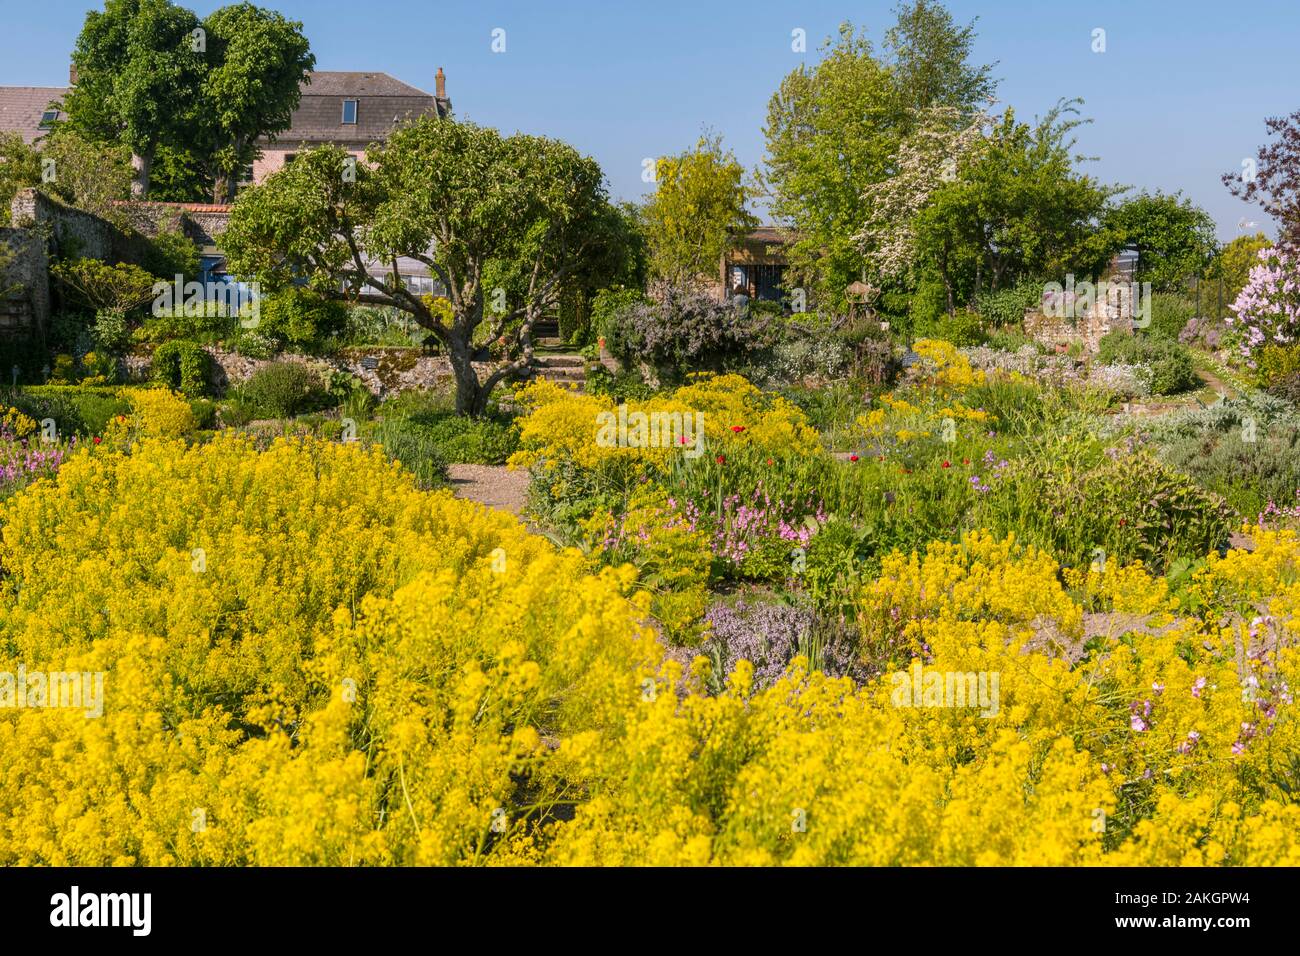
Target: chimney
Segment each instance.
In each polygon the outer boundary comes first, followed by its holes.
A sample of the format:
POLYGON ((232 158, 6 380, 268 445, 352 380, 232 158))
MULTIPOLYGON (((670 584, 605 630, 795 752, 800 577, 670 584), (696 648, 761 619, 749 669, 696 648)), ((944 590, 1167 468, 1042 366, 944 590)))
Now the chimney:
POLYGON ((76 86, 78 81, 78 70, 75 64, 70 64, 69 69, 69 86, 76 86))
POLYGON ((445 74, 441 65, 437 71, 435 79, 435 94, 438 99, 446 99, 446 95, 445 74))

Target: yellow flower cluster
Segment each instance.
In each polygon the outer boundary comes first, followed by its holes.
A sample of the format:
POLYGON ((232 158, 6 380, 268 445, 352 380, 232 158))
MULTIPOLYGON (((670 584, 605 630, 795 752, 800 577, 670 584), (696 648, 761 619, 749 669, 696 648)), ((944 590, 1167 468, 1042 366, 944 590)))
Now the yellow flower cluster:
POLYGON ((651 428, 652 440, 645 448, 600 441, 602 416, 617 416, 618 408, 613 400, 568 390, 542 379, 520 389, 518 399, 529 412, 520 422, 520 449, 509 461, 513 467, 552 467, 566 459, 587 470, 608 462, 645 460, 664 463, 694 442, 693 428, 703 415, 704 455, 725 455, 738 448, 750 448, 769 453, 814 454, 820 447, 818 435, 797 407, 779 397, 764 392, 739 375, 698 374, 687 384, 670 393, 626 406, 628 416, 640 412, 658 422, 675 422, 668 439, 660 441, 661 430, 651 428))
POLYGON ((143 439, 130 454, 102 447, 70 457, 54 482, 41 482, 3 505, 0 671, 103 673, 103 717, 68 708, 0 706, 0 864, 310 864, 467 862, 515 845, 524 820, 569 797, 555 779, 527 780, 556 734, 616 732, 656 657, 654 639, 628 601, 631 570, 585 575, 583 558, 529 534, 512 517, 414 488, 409 474, 355 445, 280 441, 261 454, 244 440, 226 434, 204 445, 143 439))
POLYGON ((933 339, 919 339, 913 345, 913 350, 922 360, 922 369, 930 375, 935 385, 959 390, 985 382, 985 372, 973 369, 969 361, 953 344, 943 340, 933 339))
MULTIPOLYGON (((720 696, 705 694, 708 663, 665 661, 627 567, 590 574, 583 554, 557 550, 508 516, 414 488, 409 474, 355 445, 280 440, 263 454, 235 435, 198 446, 158 439, 73 455, 53 482, 39 482, 1 506, 0 671, 104 673, 103 717, 55 707, 0 707, 0 864, 1036 864, 1300 864, 1300 811, 1294 801, 1300 734, 1292 695, 1299 679, 1300 543, 1293 532, 1255 532, 1256 550, 1209 558, 1179 595, 1139 567, 1103 566, 1066 575, 1042 552, 982 533, 888 559, 858 599, 867 659, 877 675, 863 686, 808 670, 802 658, 773 687, 754 693, 751 666, 740 663, 720 696)), ((657 502, 638 502, 631 533, 656 520, 657 502)))
POLYGON ((130 403, 130 415, 119 416, 109 423, 105 436, 111 443, 126 443, 135 438, 181 438, 194 433, 196 424, 191 406, 180 394, 164 389, 147 389, 134 388, 121 390, 130 403))
POLYGON ((15 407, 7 407, 0 410, 0 428, 15 438, 20 439, 30 437, 37 429, 38 425, 36 421, 15 407))

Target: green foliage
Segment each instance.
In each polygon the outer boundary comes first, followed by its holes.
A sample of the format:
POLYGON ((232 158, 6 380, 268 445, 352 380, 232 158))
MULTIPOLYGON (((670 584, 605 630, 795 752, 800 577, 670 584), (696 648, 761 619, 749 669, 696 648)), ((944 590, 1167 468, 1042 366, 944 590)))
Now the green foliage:
POLYGON ((482 414, 493 389, 512 372, 506 365, 481 378, 471 363, 477 343, 507 337, 507 349, 517 349, 525 315, 535 318, 554 308, 568 274, 581 266, 610 210, 599 165, 561 142, 520 134, 508 137, 474 124, 425 117, 402 126, 369 153, 369 163, 357 165, 354 183, 341 176, 347 153, 332 146, 309 150, 260 186, 241 193, 223 241, 232 269, 241 274, 259 276, 265 288, 282 288, 303 277, 318 294, 349 299, 351 290, 365 293, 369 303, 394 307, 411 314, 448 352, 457 386, 457 411, 462 414, 482 414), (424 258, 436 244, 435 272, 448 288, 455 321, 444 324, 433 314, 433 302, 406 294, 395 281, 380 282, 363 267, 366 260, 390 263, 404 256, 424 258), (512 301, 507 287, 507 312, 495 313, 482 277, 492 264, 521 298, 512 301), (360 268, 351 252, 354 244, 362 252, 360 268))
POLYGON ((159 150, 166 148, 166 189, 193 188, 201 165, 216 181, 220 201, 230 200, 236 171, 251 160, 258 137, 287 129, 300 95, 300 86, 315 65, 300 24, 246 2, 221 7, 201 22, 193 12, 164 0, 106 0, 103 11, 89 11, 72 56, 80 76, 64 100, 73 128, 96 142, 118 142, 144 158, 140 186, 147 192, 150 172, 159 150), (201 49, 191 42, 192 34, 201 27, 206 42, 201 49))
POLYGON ((1014 286, 981 293, 977 305, 977 310, 987 325, 995 329, 1005 326, 1019 326, 1023 320, 1025 311, 1040 304, 1042 297, 1043 284, 1027 277, 1014 286))
POLYGON ((1115 189, 1075 170, 1073 131, 1084 121, 1077 119, 1077 101, 1061 102, 1034 126, 1017 122, 1010 108, 958 166, 954 180, 938 187, 914 223, 916 252, 923 271, 939 276, 955 295, 968 288, 978 300, 986 287, 992 292, 1037 276, 1097 275, 1112 254, 1113 242, 1096 225, 1115 189))
POLYGON ((1171 195, 1142 192, 1112 207, 1104 217, 1104 225, 1113 235, 1117 247, 1134 247, 1140 252, 1136 281, 1151 283, 1154 290, 1160 292, 1176 292, 1188 277, 1200 275, 1210 262, 1216 249, 1215 224, 1207 212, 1179 193, 1171 195))
POLYGON ((1169 339, 1176 341, 1189 320, 1195 315, 1195 304, 1182 293, 1156 292, 1152 294, 1151 315, 1151 324, 1145 331, 1153 337, 1169 339))
POLYGON ((511 421, 498 414, 471 419, 455 414, 454 405, 446 396, 427 392, 406 392, 383 403, 379 411, 385 423, 406 422, 410 433, 418 431, 436 447, 442 460, 451 463, 502 465, 518 447, 518 430, 511 421))
POLYGON ((389 458, 398 461, 413 474, 419 487, 426 489, 439 487, 447 483, 447 465, 438 442, 426 426, 414 421, 399 418, 380 421, 370 431, 368 437, 381 445, 389 458))
POLYGON ((656 165, 656 191, 645 207, 644 216, 651 270, 657 276, 672 282, 686 281, 702 275, 711 275, 726 250, 757 224, 757 219, 745 209, 750 193, 744 183, 745 170, 730 150, 724 150, 719 136, 703 136, 693 149, 677 155, 658 158, 656 165))
POLYGON ((19 133, 0 132, 0 227, 10 226, 10 207, 15 194, 19 189, 40 183, 41 169, 39 155, 33 147, 25 143, 19 133))
POLYGON ((1264 394, 1252 393, 1244 397, 1218 402, 1209 407, 1171 416, 1154 422, 1145 436, 1166 463, 1190 476, 1202 487, 1223 497, 1245 521, 1253 521, 1270 501, 1284 505, 1293 501, 1300 484, 1300 416, 1293 405, 1264 394))
POLYGON ((5 402, 37 421, 52 417, 60 434, 88 437, 103 434, 110 421, 120 415, 130 414, 130 402, 119 388, 78 385, 42 385, 9 392, 5 402))
POLYGON ((641 291, 635 288, 612 287, 600 291, 593 300, 591 324, 598 336, 605 340, 605 348, 612 354, 624 354, 628 349, 628 343, 623 342, 620 337, 622 329, 617 317, 624 311, 634 306, 648 301, 641 291))
POLYGON ((210 52, 199 87, 202 98, 202 137, 215 176, 214 201, 227 202, 233 199, 239 171, 252 161, 259 137, 288 130, 300 99, 300 91, 315 65, 301 22, 289 20, 277 12, 244 2, 218 8, 203 21, 210 52))
POLYGON ((1044 547, 1071 566, 1087 566, 1094 561, 1100 548, 1108 561, 1127 563, 1139 560, 1159 570, 1179 557, 1198 557, 1225 545, 1237 519, 1221 498, 1202 489, 1193 480, 1146 454, 1108 456, 1084 449, 1069 449, 1045 443, 1038 453, 1013 462, 982 502, 986 524, 999 536, 1014 531, 1018 539, 1044 547))
POLYGON ((272 363, 258 370, 247 380, 232 390, 240 401, 248 406, 258 418, 287 418, 330 406, 330 396, 318 374, 303 363, 282 361, 272 363))
POLYGON ((170 309, 159 309, 146 317, 137 333, 137 338, 147 342, 162 342, 174 339, 185 339, 202 343, 212 343, 229 337, 235 333, 237 326, 237 318, 225 314, 224 308, 220 303, 207 302, 193 306, 178 305, 170 309))
POLYGON ((208 354, 198 343, 183 339, 172 339, 162 343, 154 350, 151 369, 153 380, 193 398, 207 394, 210 389, 211 360, 208 354))
POLYGON ((769 103, 765 134, 767 150, 764 180, 771 194, 773 215, 792 225, 798 238, 787 249, 791 266, 789 280, 812 291, 821 304, 838 309, 847 305, 843 290, 861 277, 867 261, 857 238, 861 228, 861 201, 866 188, 893 174, 899 146, 931 107, 951 107, 959 122, 987 99, 994 86, 988 66, 973 66, 969 60, 975 37, 971 26, 957 27, 941 5, 925 2, 905 4, 886 36, 887 58, 878 57, 866 35, 845 22, 836 40, 828 41, 815 67, 800 66, 785 77, 769 103))
POLYGON ((960 309, 950 316, 942 312, 937 316, 928 320, 925 324, 913 326, 914 338, 939 338, 950 342, 959 347, 969 347, 982 344, 985 340, 982 317, 979 313, 965 309, 960 309))
POLYGON ((111 309, 98 309, 91 330, 91 336, 97 348, 110 353, 122 353, 130 342, 130 332, 128 320, 122 312, 111 309))
POLYGON ((150 273, 165 280, 174 280, 179 275, 185 281, 197 279, 200 268, 200 258, 197 246, 178 229, 162 230, 148 240, 142 265, 150 273))
POLYGON ((1144 366, 1146 370, 1147 384, 1153 394, 1170 395, 1195 387, 1199 381, 1190 352, 1183 346, 1169 339, 1152 337, 1139 333, 1131 334, 1115 331, 1103 337, 1099 343, 1098 360, 1103 364, 1124 364, 1144 366))
POLYGON ((126 314, 141 307, 153 298, 154 276, 138 266, 125 263, 109 264, 96 259, 81 258, 56 263, 51 266, 50 273, 74 306, 85 307, 93 311, 106 310, 126 314))
POLYGON ((291 285, 259 300, 260 317, 255 329, 259 334, 274 340, 280 347, 313 353, 322 351, 326 343, 343 333, 347 325, 347 309, 342 303, 328 299, 310 290, 291 285))

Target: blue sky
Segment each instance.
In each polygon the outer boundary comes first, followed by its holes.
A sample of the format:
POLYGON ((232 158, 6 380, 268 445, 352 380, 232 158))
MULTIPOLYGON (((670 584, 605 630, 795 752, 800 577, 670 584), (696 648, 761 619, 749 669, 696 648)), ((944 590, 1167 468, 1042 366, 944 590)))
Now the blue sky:
MULTIPOLYGON (((616 198, 642 196, 641 160, 689 147, 706 126, 719 133, 750 168, 762 161, 765 107, 782 76, 806 59, 814 62, 820 42, 848 18, 878 38, 891 21, 894 0, 773 2, 554 0, 510 3, 414 0, 260 0, 304 23, 321 69, 382 70, 431 91, 435 69, 443 65, 457 115, 509 131, 521 130, 565 139, 601 162, 616 198), (806 30, 808 54, 791 52, 791 30, 806 30), (505 53, 492 52, 492 31, 505 30, 505 53)), ((1272 231, 1262 211, 1231 198, 1218 175, 1234 169, 1264 141, 1263 118, 1300 109, 1300 5, 1293 0, 1255 0, 1251 4, 1204 0, 952 0, 947 4, 961 23, 978 16, 976 59, 998 62, 999 97, 1026 118, 1041 114, 1062 97, 1082 97, 1093 124, 1080 131, 1080 149, 1099 158, 1088 169, 1106 181, 1169 192, 1181 190, 1212 213, 1224 241, 1237 235, 1242 218, 1272 231), (1092 32, 1106 30, 1106 53, 1092 53, 1092 32)), ((84 0, 4 1, 0 55, 0 85, 60 85, 66 82, 67 56, 89 4, 84 0)), ((203 0, 187 5, 204 15, 223 3, 203 0)))

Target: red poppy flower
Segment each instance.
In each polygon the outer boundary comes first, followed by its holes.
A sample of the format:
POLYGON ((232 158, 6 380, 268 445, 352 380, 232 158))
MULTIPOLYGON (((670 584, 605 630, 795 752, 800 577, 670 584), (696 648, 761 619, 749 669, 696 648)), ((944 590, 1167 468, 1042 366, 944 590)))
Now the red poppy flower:
POLYGON ((962 461, 963 465, 968 465, 970 464, 970 460, 964 457, 962 461))
POLYGON ((734 425, 730 427, 734 434, 735 433, 738 434, 746 430, 744 425, 734 425))
POLYGON ((725 456, 720 454, 716 459, 717 463, 721 464, 725 463, 725 456))
POLYGON ((850 462, 856 462, 860 459, 856 454, 852 454, 848 457, 850 462))
POLYGON ((1119 524, 1121 527, 1126 526, 1126 519, 1121 518, 1120 520, 1119 518, 1119 524))
POLYGON ((102 440, 100 436, 94 436, 93 440, 94 444, 99 444, 102 440))
POLYGON ((773 464, 773 459, 769 458, 766 461, 767 465, 769 465, 769 466, 773 464))
POLYGON ((947 460, 943 461, 943 462, 941 467, 945 469, 950 468, 951 466, 950 462, 947 460))

